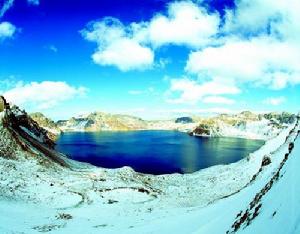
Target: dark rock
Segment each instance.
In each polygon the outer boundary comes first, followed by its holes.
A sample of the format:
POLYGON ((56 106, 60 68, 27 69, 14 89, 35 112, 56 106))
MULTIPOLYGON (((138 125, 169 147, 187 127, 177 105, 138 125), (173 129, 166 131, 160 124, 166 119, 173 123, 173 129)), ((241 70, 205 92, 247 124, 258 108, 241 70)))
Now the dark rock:
POLYGON ((262 160, 262 164, 261 165, 262 167, 265 166, 269 165, 271 162, 271 160, 269 156, 264 156, 262 160))
POLYGON ((289 145, 288 149, 289 151, 290 154, 291 152, 292 151, 294 147, 294 143, 292 141, 289 145))
POLYGON ((0 112, 4 111, 5 109, 9 109, 9 105, 6 100, 3 96, 0 96, 0 112))
POLYGON ((192 134, 203 135, 210 135, 211 133, 209 126, 208 126, 205 124, 200 124, 192 133, 192 134))
POLYGON ((177 118, 175 121, 175 123, 181 123, 185 124, 190 123, 194 123, 193 119, 190 117, 179 117, 181 118, 177 118))

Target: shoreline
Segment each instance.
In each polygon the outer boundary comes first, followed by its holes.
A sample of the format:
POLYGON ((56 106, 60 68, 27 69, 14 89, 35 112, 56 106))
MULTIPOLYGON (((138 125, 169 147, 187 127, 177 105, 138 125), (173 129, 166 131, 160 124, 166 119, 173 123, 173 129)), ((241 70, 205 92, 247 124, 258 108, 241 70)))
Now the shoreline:
MULTIPOLYGON (((89 159, 85 161, 85 157, 82 158, 82 161, 80 160, 73 159, 75 161, 80 162, 88 163, 97 168, 110 169, 120 169, 123 167, 128 167, 132 170, 138 173, 141 173, 147 175, 165 175, 178 174, 182 175, 187 174, 191 174, 205 169, 213 166, 220 165, 229 165, 232 163, 238 162, 243 159, 249 156, 250 153, 253 153, 262 147, 266 142, 265 140, 261 140, 241 138, 230 137, 224 136, 225 137, 220 136, 219 137, 215 137, 209 138, 204 141, 198 140, 202 142, 201 145, 207 143, 206 140, 213 140, 214 138, 223 139, 235 139, 243 141, 247 141, 259 142, 259 146, 255 147, 257 148, 252 150, 254 151, 247 152, 247 154, 245 154, 240 158, 227 163, 216 163, 212 165, 202 166, 200 166, 198 170, 192 169, 193 171, 186 172, 182 171, 182 172, 158 173, 145 173, 142 171, 135 170, 134 168, 129 165, 126 165, 117 167, 113 167, 115 165, 111 167, 107 167, 91 163, 89 163, 89 159)), ((103 134, 104 134, 105 138, 106 140, 106 138, 110 139, 110 137, 118 137, 120 133, 122 140, 125 135, 127 138, 127 134, 138 134, 142 131, 128 131, 119 133, 119 132, 106 131, 102 131, 100 132, 70 132, 66 133, 67 139, 66 137, 67 141, 66 143, 63 139, 60 145, 59 141, 62 139, 58 138, 56 142, 56 149, 57 151, 62 150, 61 152, 66 154, 65 155, 70 159, 72 159, 72 157, 72 153, 64 152, 63 148, 65 143, 70 144, 69 135, 73 140, 72 136, 79 136, 79 139, 81 139, 81 136, 85 136, 85 134, 94 136, 94 134, 97 136, 103 134), (108 134, 107 136, 105 135, 108 134), (123 136, 121 135, 124 134, 123 136)), ((182 137, 188 141, 190 136, 189 135, 185 133, 172 130, 147 130, 144 132, 149 132, 152 134, 156 134, 153 136, 161 136, 158 134, 162 134, 165 132, 171 132, 173 137, 173 134, 178 134, 182 135, 182 137)), ((100 144, 102 146, 106 146, 104 141, 104 144, 91 141, 92 142, 88 142, 90 144, 96 145, 100 144)), ((139 135, 137 136, 134 135, 134 139, 139 138, 137 139, 144 138, 144 137, 139 135)), ((178 169, 183 169, 184 165, 180 164, 178 169)), ((80 143, 78 143, 79 145, 74 147, 79 150, 80 143)), ((119 152, 118 149, 117 149, 113 152, 117 154, 119 152)), ((180 158, 184 158, 187 156, 185 155, 181 155, 180 158)), ((73 156, 76 155, 76 151, 72 150, 74 155, 73 156)), ((113 156, 109 154, 109 157, 113 159, 114 158, 113 156)), ((203 154, 203 157, 205 153, 201 152, 198 152, 199 154, 203 154)), ((234 143, 230 143, 232 147, 234 147, 234 143)), ((223 156, 222 153, 219 153, 221 158, 223 156)), ((140 155, 136 154, 134 155, 137 157, 140 155)), ((97 153, 101 154, 101 150, 97 153)), ((176 154, 172 155, 177 157, 176 154)), ((147 137, 145 137, 146 141, 147 141, 147 137)), ((121 153, 124 153, 124 151, 121 151, 121 153)), ((157 158, 160 155, 156 155, 157 158)), ((134 147, 135 146, 129 145, 130 146, 134 147)), ((84 142, 84 144, 88 143, 84 142)), ((163 153, 159 154, 163 155, 163 153)), ((95 157, 97 156, 95 153, 95 157)), ((128 136, 129 137, 132 135, 128 136)), ((125 153, 126 154, 127 150, 125 153)), ((104 156, 106 155, 105 153, 104 156)))

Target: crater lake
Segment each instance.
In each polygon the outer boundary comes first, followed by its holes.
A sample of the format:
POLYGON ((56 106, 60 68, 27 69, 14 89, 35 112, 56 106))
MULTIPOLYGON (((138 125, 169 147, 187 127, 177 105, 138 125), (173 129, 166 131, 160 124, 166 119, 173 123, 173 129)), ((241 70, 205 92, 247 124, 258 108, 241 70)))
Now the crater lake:
POLYGON ((65 154, 70 158, 78 161, 85 162, 101 167, 108 168, 120 168, 124 166, 129 166, 138 172, 152 174, 190 173, 215 165, 232 163, 242 159, 262 146, 265 142, 261 140, 253 140, 237 138, 231 138, 221 137, 211 138, 191 137, 186 133, 175 131, 137 131, 115 132, 75 132, 63 133, 57 140, 57 150, 65 154))

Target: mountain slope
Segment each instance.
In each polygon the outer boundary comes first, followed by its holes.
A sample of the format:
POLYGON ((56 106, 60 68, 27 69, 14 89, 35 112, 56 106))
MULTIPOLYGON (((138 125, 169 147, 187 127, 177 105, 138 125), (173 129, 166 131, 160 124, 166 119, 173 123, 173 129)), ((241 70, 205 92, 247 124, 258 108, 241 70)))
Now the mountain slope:
POLYGON ((94 112, 84 117, 80 117, 76 118, 74 117, 69 120, 65 121, 59 121, 58 124, 60 128, 64 131, 99 131, 112 130, 116 131, 123 130, 134 130, 145 129, 147 125, 145 121, 139 118, 125 115, 115 115, 99 112, 94 112))
POLYGON ((199 125, 191 132, 191 135, 198 136, 211 136, 216 137, 220 136, 233 137, 237 137, 253 139, 262 139, 264 140, 269 139, 275 136, 286 126, 292 123, 296 120, 296 115, 283 112, 281 113, 257 114, 252 113, 248 111, 246 111, 239 114, 232 115, 228 115, 224 114, 216 117, 206 118, 199 121, 199 125))
POLYGON ((298 233, 300 220, 299 201, 296 195, 300 187, 299 164, 299 124, 292 124, 282 128, 278 135, 266 142, 264 146, 241 161, 228 165, 215 166, 190 174, 181 175, 177 174, 156 176, 137 173, 126 167, 114 170, 95 167, 69 160, 54 150, 53 142, 47 136, 45 130, 39 127, 28 115, 17 108, 13 108, 0 113, 0 233, 38 233, 42 232, 61 233, 210 233, 242 232, 253 233, 298 233), (272 163, 265 164, 265 155, 272 163))
POLYGON ((57 124, 52 120, 49 118, 48 118, 43 114, 39 112, 35 112, 37 113, 31 113, 30 116, 39 126, 47 130, 52 139, 55 139, 55 136, 61 134, 61 131, 57 124))
POLYGON ((59 127, 62 131, 118 131, 141 130, 175 130, 190 131, 197 126, 194 121, 184 122, 175 120, 166 120, 148 121, 137 117, 126 115, 115 114, 111 114, 100 112, 94 112, 86 116, 77 117, 77 118, 74 117, 68 120, 62 120, 57 123, 59 127))

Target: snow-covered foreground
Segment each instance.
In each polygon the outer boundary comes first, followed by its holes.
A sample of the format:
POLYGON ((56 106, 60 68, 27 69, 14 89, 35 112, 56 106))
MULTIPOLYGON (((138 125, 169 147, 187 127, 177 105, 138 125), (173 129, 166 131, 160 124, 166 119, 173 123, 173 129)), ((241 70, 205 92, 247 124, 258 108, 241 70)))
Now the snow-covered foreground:
MULTIPOLYGON (((78 164, 75 169, 64 168, 46 161, 40 162, 34 157, 21 151, 17 154, 23 155, 23 159, 15 160, 0 158, 0 233, 36 233, 40 232, 67 233, 224 233, 233 231, 232 224, 241 222, 237 231, 252 233, 296 233, 297 225, 300 218, 300 202, 297 198, 300 182, 300 177, 296 167, 300 164, 298 156, 300 149, 300 140, 295 141, 295 147, 280 172, 279 180, 275 181, 272 187, 257 202, 253 208, 248 208, 249 204, 266 184, 272 179, 285 155, 288 151, 289 143, 294 141, 299 127, 291 133, 292 126, 282 131, 276 138, 269 141, 260 149, 245 159, 233 164, 216 166, 191 174, 181 175, 177 174, 171 175, 156 176, 139 174, 128 168, 109 170, 78 164), (269 155, 272 162, 260 170, 262 160, 265 155, 269 155), (246 211, 249 217, 242 222, 241 219, 246 211), (247 221, 252 224, 247 226, 247 221), (257 174, 254 180, 253 174, 257 174), (256 218, 252 220, 254 213, 256 218)), ((5 129, 1 129, 2 135, 6 133, 5 129)))

